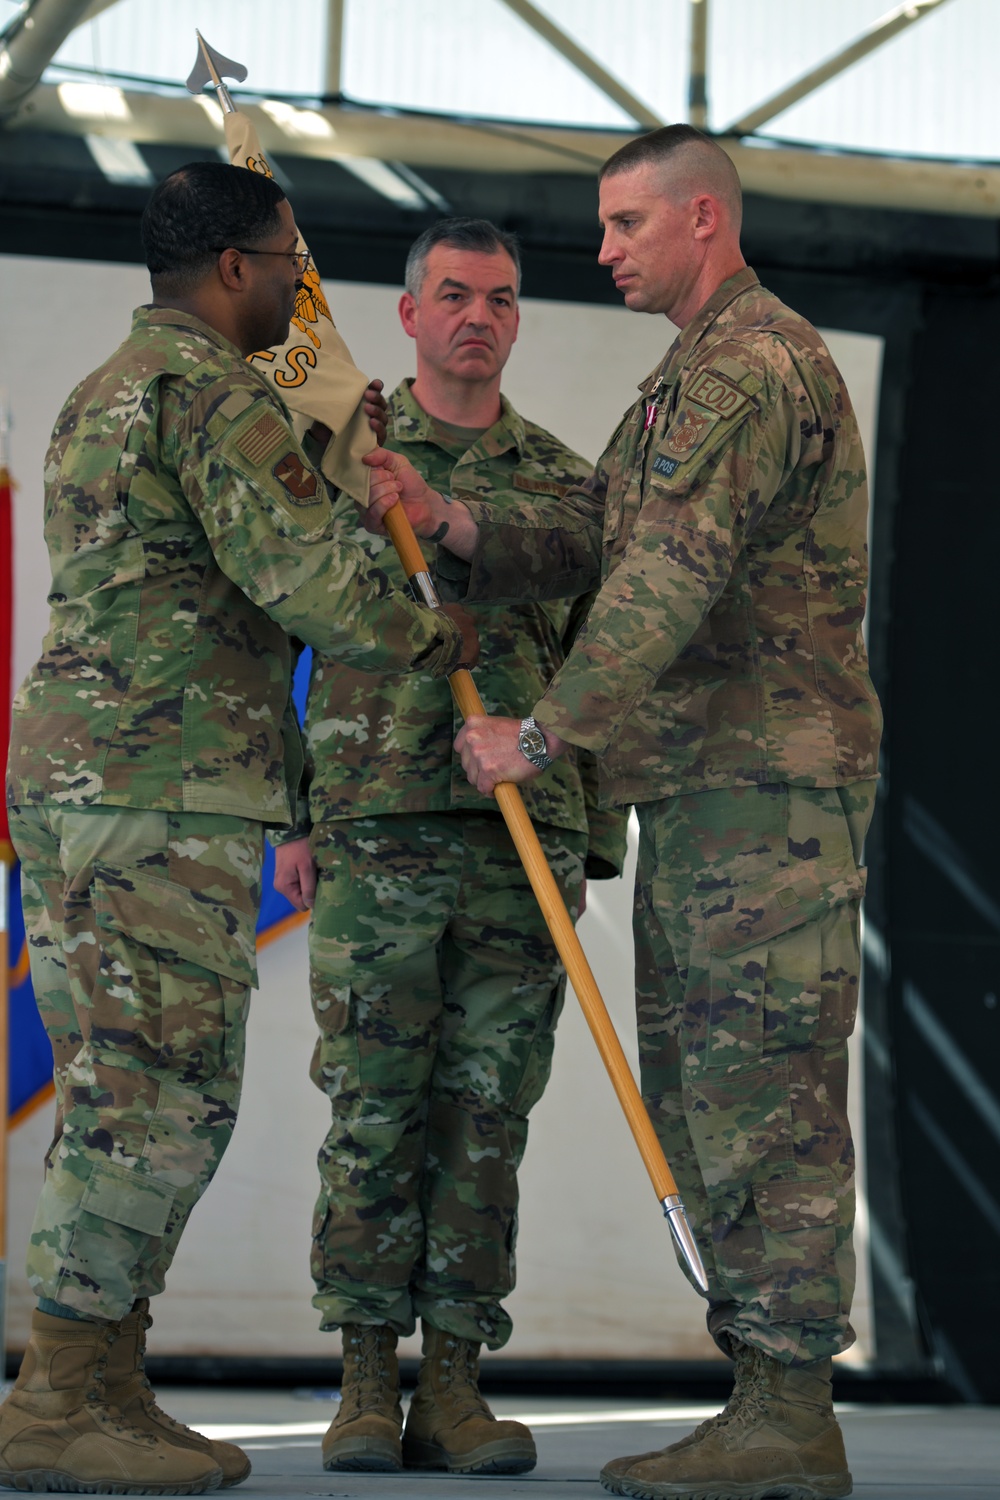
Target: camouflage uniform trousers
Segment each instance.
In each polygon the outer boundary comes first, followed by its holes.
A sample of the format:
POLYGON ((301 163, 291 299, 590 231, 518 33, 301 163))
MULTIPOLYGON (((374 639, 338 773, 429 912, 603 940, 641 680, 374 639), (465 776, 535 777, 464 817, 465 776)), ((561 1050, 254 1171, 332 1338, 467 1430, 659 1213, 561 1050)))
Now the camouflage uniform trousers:
MULTIPOLYGON (((314 1222, 312 1271, 323 1330, 348 1323, 386 1324, 407 1335, 420 1317, 446 1332, 498 1348, 508 1340, 512 1324, 500 1301, 514 1286, 519 1167, 527 1140, 527 1117, 550 1075, 555 1026, 564 999, 564 972, 507 830, 498 814, 443 813, 389 815, 317 824, 311 840, 320 875, 310 934, 312 1002, 320 1031, 312 1066, 312 1079, 330 1098, 333 1123, 318 1157, 322 1185, 314 1222)), ((573 912, 581 889, 587 834, 540 826, 537 832, 562 893, 573 912)))
POLYGON ((56 1125, 30 1239, 27 1272, 34 1293, 95 1319, 118 1320, 138 1298, 160 1292, 187 1217, 216 1171, 232 1132, 239 1100, 250 986, 256 984, 254 927, 259 904, 263 825, 232 816, 94 807, 71 810, 49 805, 11 809, 12 838, 22 864, 22 894, 34 992, 55 1055, 56 1125))
POLYGON ((847 1042, 856 1018, 860 966, 858 920, 864 878, 860 856, 874 801, 873 781, 816 790, 779 784, 679 796, 639 807, 640 840, 635 909, 637 1019, 643 1096, 688 1210, 709 1278, 709 1330, 724 1349, 730 1333, 786 1363, 802 1363, 834 1354, 855 1340, 848 1318, 853 1290, 854 1151, 847 1115, 847 1042))

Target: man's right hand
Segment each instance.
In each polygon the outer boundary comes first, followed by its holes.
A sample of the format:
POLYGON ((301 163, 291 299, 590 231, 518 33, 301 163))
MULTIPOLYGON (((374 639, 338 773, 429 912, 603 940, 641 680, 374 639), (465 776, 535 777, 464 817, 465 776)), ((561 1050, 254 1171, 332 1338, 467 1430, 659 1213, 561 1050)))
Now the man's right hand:
POLYGON ((447 615, 460 630, 463 638, 462 652, 456 666, 471 669, 477 664, 479 657, 479 643, 477 629, 472 615, 460 604, 445 604, 440 606, 441 612, 447 615))
POLYGON ((470 561, 475 551, 478 528, 463 502, 448 500, 431 488, 404 456, 385 449, 376 449, 364 455, 362 461, 372 469, 368 506, 363 515, 364 526, 371 532, 385 536, 384 514, 397 502, 402 504, 416 535, 444 546, 458 557, 470 561))
POLYGON ((313 908, 317 883, 317 867, 310 851, 308 838, 301 838, 275 846, 275 861, 274 888, 283 895, 298 912, 313 908))

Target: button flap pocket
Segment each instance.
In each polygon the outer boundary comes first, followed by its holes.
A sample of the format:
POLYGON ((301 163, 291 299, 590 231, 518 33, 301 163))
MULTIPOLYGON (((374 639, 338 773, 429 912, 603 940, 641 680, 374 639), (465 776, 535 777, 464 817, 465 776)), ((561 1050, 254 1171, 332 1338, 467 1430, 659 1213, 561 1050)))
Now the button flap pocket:
POLYGON ((257 986, 256 941, 253 918, 229 905, 198 897, 184 886, 144 872, 94 866, 94 906, 100 928, 125 933, 138 942, 153 949, 166 950, 213 973, 224 975, 244 985, 257 986))

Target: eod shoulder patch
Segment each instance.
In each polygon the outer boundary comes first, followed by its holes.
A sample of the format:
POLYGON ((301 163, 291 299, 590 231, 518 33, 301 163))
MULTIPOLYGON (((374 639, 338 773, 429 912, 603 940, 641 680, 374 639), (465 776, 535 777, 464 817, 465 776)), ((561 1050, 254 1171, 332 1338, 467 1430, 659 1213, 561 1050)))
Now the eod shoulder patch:
POLYGON ((725 418, 733 417, 751 399, 745 391, 722 375, 709 371, 703 371, 698 373, 682 394, 682 400, 695 402, 703 408, 725 418))

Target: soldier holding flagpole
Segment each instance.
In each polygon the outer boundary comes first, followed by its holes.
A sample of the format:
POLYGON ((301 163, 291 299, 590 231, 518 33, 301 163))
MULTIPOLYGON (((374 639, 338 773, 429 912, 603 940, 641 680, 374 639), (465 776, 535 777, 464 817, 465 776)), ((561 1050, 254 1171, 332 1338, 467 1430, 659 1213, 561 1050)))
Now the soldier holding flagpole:
POLYGON ((149 1298, 159 1292, 191 1210, 213 1176, 236 1123, 249 992, 256 980, 254 939, 265 827, 292 824, 303 752, 290 707, 290 634, 360 667, 441 675, 476 659, 475 635, 465 615, 427 611, 393 590, 358 547, 332 536, 332 493, 320 471, 326 434, 295 436, 286 406, 247 356, 284 344, 308 265, 285 194, 270 177, 214 162, 180 168, 155 190, 142 222, 154 302, 135 311, 130 337, 67 398, 46 461, 46 538, 53 574, 50 633, 15 701, 6 802, 19 859, 34 989, 54 1051, 58 1116, 29 1246, 28 1279, 38 1301, 22 1372, 0 1412, 0 1483, 27 1489, 196 1494, 241 1481, 251 1469, 244 1452, 183 1428, 159 1408, 142 1368, 149 1298))

